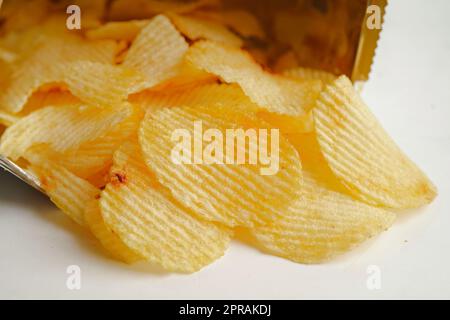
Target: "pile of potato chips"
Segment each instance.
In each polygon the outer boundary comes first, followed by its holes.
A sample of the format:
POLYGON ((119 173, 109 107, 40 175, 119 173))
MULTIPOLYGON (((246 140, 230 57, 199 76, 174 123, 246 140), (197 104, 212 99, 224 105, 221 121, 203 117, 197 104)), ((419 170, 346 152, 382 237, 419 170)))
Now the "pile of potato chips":
POLYGON ((301 263, 320 263, 341 254, 390 227, 397 216, 392 210, 420 207, 432 202, 437 190, 424 174, 394 143, 361 99, 348 78, 295 65, 278 63, 276 68, 263 62, 270 54, 248 44, 266 40, 266 28, 250 11, 229 9, 217 0, 198 0, 183 2, 147 0, 135 1, 75 1, 81 7, 81 30, 68 30, 66 7, 74 1, 5 1, 0 15, 0 126, 4 128, 0 144, 0 153, 38 177, 42 187, 54 203, 74 221, 90 230, 112 256, 127 263, 146 260, 175 272, 195 272, 223 255, 233 237, 238 234, 263 251, 301 263), (279 149, 280 169, 275 175, 260 175, 260 164, 232 165, 177 164, 171 161, 171 133, 178 128, 192 129, 194 121, 201 121, 207 128, 277 128, 281 132, 279 149))

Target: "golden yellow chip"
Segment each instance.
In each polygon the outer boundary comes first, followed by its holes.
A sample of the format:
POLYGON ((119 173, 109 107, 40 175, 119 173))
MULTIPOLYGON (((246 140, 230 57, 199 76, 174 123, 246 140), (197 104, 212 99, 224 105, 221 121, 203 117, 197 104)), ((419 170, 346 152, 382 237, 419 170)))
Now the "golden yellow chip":
POLYGON ((130 110, 123 110, 128 113, 123 119, 116 123, 96 138, 83 142, 75 147, 62 151, 53 150, 51 144, 38 144, 28 150, 24 156, 27 159, 30 153, 34 156, 40 155, 42 162, 49 161, 59 164, 74 173, 78 176, 89 181, 97 186, 101 186, 102 182, 95 184, 96 176, 101 174, 111 166, 113 154, 121 144, 129 138, 135 136, 144 113, 138 108, 132 108, 129 105, 130 110))
POLYGON ((286 76, 301 80, 320 80, 325 83, 330 83, 334 81, 337 77, 334 75, 328 72, 321 70, 308 68, 304 68, 298 67, 299 68, 294 68, 285 70, 283 73, 286 76))
POLYGON ((193 216, 192 212, 182 206, 173 199, 169 191, 159 185, 144 163, 137 143, 130 142, 116 152, 114 159, 114 164, 111 170, 111 181, 101 195, 100 204, 102 215, 107 227, 117 234, 126 245, 150 262, 156 263, 169 270, 183 272, 194 272, 211 263, 223 255, 229 244, 231 234, 229 230, 211 223, 199 220, 193 216))
POLYGON ((49 162, 44 164, 32 165, 30 169, 34 175, 36 175, 40 182, 41 187, 55 204, 66 214, 76 222, 81 225, 85 225, 84 214, 88 204, 99 196, 100 191, 88 182, 78 177, 68 170, 56 164, 49 162))
POLYGON ((82 104, 81 100, 76 97, 68 91, 57 88, 58 89, 52 89, 48 91, 38 91, 32 94, 23 108, 21 112, 14 114, 20 118, 21 118, 31 113, 44 107, 51 106, 57 107, 72 106, 79 106, 82 104))
POLYGON ((181 33, 191 40, 210 40, 232 46, 241 47, 243 44, 243 40, 225 27, 224 25, 211 21, 199 18, 177 15, 172 13, 169 16, 172 22, 181 33))
POLYGON ((117 106, 114 110, 108 110, 85 106, 47 107, 34 112, 12 125, 4 134, 1 139, 0 146, 0 154, 15 160, 24 155, 28 149, 34 145, 43 144, 48 144, 55 152, 63 152, 79 147, 84 143, 97 139, 111 132, 122 122, 126 119, 133 116, 134 110, 131 106, 125 104, 121 106, 117 106))
POLYGON ((72 94, 76 96, 86 103, 98 107, 111 107, 124 101, 127 100, 129 93, 133 92, 138 87, 145 81, 144 77, 136 71, 125 67, 86 61, 79 61, 60 65, 64 71, 60 80, 65 83, 72 94))
POLYGON ((313 111, 316 131, 321 150, 331 169, 341 182, 354 196, 363 201, 376 205, 394 208, 412 208, 421 206, 432 201, 436 195, 436 188, 426 176, 399 148, 384 130, 354 89, 349 79, 342 75, 322 92, 313 111))
POLYGON ((99 200, 96 199, 88 204, 85 211, 84 218, 87 225, 93 234, 100 242, 107 251, 115 258, 126 263, 133 263, 143 259, 141 257, 127 247, 118 236, 111 231, 106 225, 101 214, 99 203, 99 200))
POLYGON ((175 28, 167 17, 163 15, 158 15, 152 19, 141 31, 135 39, 128 52, 123 63, 123 66, 140 71, 145 77, 146 81, 140 86, 136 88, 135 92, 152 87, 176 75, 179 70, 181 64, 184 56, 188 48, 188 44, 180 33, 175 28))
POLYGON ((257 113, 259 117, 270 124, 273 128, 279 128, 283 134, 306 133, 313 131, 314 127, 313 122, 312 112, 310 111, 304 115, 295 117, 281 114, 280 114, 261 111, 257 113))
POLYGON ((129 21, 116 21, 108 22, 102 25, 97 28, 89 30, 85 33, 87 38, 93 40, 103 40, 107 39, 112 40, 120 40, 133 41, 139 33, 149 22, 149 20, 131 20, 129 21))
POLYGON ((276 218, 280 213, 300 192, 301 182, 301 166, 297 152, 277 131, 251 115, 217 106, 213 108, 186 107, 180 108, 165 108, 148 113, 140 128, 139 134, 140 142, 147 165, 155 172, 160 182, 171 190, 175 198, 193 210, 201 217, 208 220, 220 222, 229 226, 249 226, 276 218))
POLYGON ((326 261, 351 249, 355 246, 389 228, 395 219, 395 214, 355 201, 350 197, 333 191, 313 178, 308 173, 304 172, 304 180, 301 197, 291 206, 287 209, 279 220, 264 226, 259 226, 249 230, 258 243, 265 251, 301 263, 318 263, 326 261))
POLYGON ((116 51, 116 46, 115 42, 109 41, 103 41, 87 42, 75 37, 69 37, 66 39, 58 38, 49 40, 28 58, 23 61, 14 71, 11 77, 10 86, 5 91, 0 93, 0 105, 8 111, 15 113, 20 112, 30 96, 35 91, 45 84, 56 84, 64 81, 64 77, 69 75, 65 69, 65 63, 82 60, 112 64, 116 51))
POLYGON ((13 124, 19 120, 21 118, 13 114, 11 114, 5 111, 0 110, 0 124, 1 124, 7 127, 11 126, 13 124))
POLYGON ((210 41, 201 41, 194 44, 189 50, 187 54, 186 59, 199 68, 206 71, 217 75, 222 78, 225 82, 239 84, 247 96, 255 103, 271 112, 295 116, 300 116, 313 107, 316 98, 321 88, 321 81, 314 82, 302 83, 291 79, 273 75, 264 71, 245 51, 210 41))
POLYGON ((140 106, 143 110, 147 110, 151 112, 160 108, 169 107, 178 107, 182 106, 197 107, 207 107, 213 109, 217 107, 226 108, 230 110, 238 110, 245 111, 249 113, 255 113, 260 109, 256 105, 252 103, 246 95, 242 91, 239 86, 232 84, 221 84, 214 83, 185 88, 177 88, 173 90, 160 91, 156 92, 145 91, 131 97, 130 101, 140 106))

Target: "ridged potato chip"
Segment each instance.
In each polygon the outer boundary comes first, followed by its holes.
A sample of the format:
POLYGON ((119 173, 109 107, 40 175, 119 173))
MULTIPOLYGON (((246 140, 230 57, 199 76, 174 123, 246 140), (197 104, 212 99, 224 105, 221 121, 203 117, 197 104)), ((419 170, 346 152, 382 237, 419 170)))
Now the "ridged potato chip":
POLYGON ((271 112, 293 116, 300 116, 313 107, 315 99, 321 89, 321 81, 315 82, 301 83, 291 79, 271 74, 266 72, 256 63, 252 59, 245 51, 232 47, 209 41, 199 41, 190 48, 186 56, 187 61, 201 69, 214 74, 220 77, 226 82, 239 84, 247 96, 255 103, 271 112))
POLYGON ((127 21, 116 21, 108 22, 102 25, 97 28, 88 30, 86 33, 86 38, 93 40, 120 40, 133 41, 139 33, 149 22, 149 20, 131 20, 127 21))
POLYGON ((172 22, 181 33, 191 40, 210 40, 232 46, 241 47, 243 44, 243 40, 225 27, 224 25, 208 20, 186 16, 179 15, 172 13, 169 16, 172 22))
POLYGON ((399 148, 384 130, 354 89, 349 79, 345 76, 341 76, 326 88, 321 94, 313 113, 316 131, 321 150, 331 169, 345 187, 357 198, 371 204, 393 208, 412 208, 424 205, 432 201, 436 195, 436 188, 426 176, 399 148))
POLYGON ((188 49, 188 45, 184 38, 176 29, 167 17, 163 15, 158 15, 150 20, 150 21, 141 31, 137 36, 131 46, 126 56, 122 65, 126 67, 140 71, 145 77, 146 81, 134 91, 137 92, 143 89, 152 87, 176 75, 179 70, 181 64, 184 56, 188 49))
POLYGON ((195 218, 191 212, 176 202, 168 191, 158 183, 143 161, 138 144, 130 142, 118 150, 114 157, 114 164, 111 170, 111 181, 101 194, 100 205, 102 215, 107 227, 120 237, 127 246, 150 262, 156 263, 168 270, 182 272, 195 272, 222 256, 229 244, 231 234, 229 230, 223 227, 195 218))
POLYGON ((96 186, 104 186, 104 179, 98 180, 98 176, 105 172, 112 164, 112 158, 115 151, 122 143, 135 134, 143 117, 143 113, 140 109, 129 106, 130 110, 123 110, 130 113, 120 121, 96 138, 91 139, 76 146, 63 151, 57 151, 52 148, 51 144, 39 144, 29 149, 24 156, 26 159, 29 153, 35 154, 32 156, 41 155, 41 162, 50 161, 59 164, 82 178, 87 180, 96 186))
POLYGON ((107 110, 84 106, 47 107, 34 112, 18 121, 7 130, 2 137, 0 143, 0 154, 15 160, 24 155, 28 149, 34 145, 41 144, 48 144, 55 152, 62 152, 79 147, 84 143, 97 139, 113 131, 120 123, 133 116, 135 110, 130 105, 125 104, 112 110, 107 110))
POLYGON ((258 245, 268 252, 300 263, 320 263, 331 259, 351 249, 366 240, 384 231, 391 226, 395 219, 395 214, 356 201, 346 195, 332 191, 316 180, 306 172, 304 172, 304 181, 302 187, 302 196, 284 212, 281 218, 268 225, 255 227, 249 231, 256 240, 258 245))
POLYGON ((100 210, 99 200, 96 199, 87 205, 84 215, 84 219, 90 230, 103 246, 112 256, 114 258, 129 264, 142 260, 142 258, 124 244, 121 239, 106 226, 100 210))
POLYGON ((145 91, 130 98, 130 102, 140 106, 144 110, 151 112, 158 109, 168 107, 178 107, 182 106, 197 107, 207 107, 213 109, 216 107, 228 108, 230 110, 234 110, 238 109, 250 113, 255 113, 259 110, 258 106, 251 102, 247 96, 242 91, 239 86, 232 84, 221 84, 214 83, 210 84, 200 85, 185 89, 175 88, 177 89, 155 92, 145 91))
POLYGON ((65 168, 50 162, 45 163, 47 164, 32 165, 30 171, 39 179, 41 187, 55 204, 59 208, 73 220, 81 225, 85 225, 84 214, 88 204, 99 196, 100 190, 96 188, 88 182, 80 178, 65 168))
POLYGON ((110 107, 127 100, 129 93, 131 93, 145 81, 144 77, 134 70, 121 66, 117 66, 87 61, 79 61, 61 65, 61 69, 65 70, 60 80, 65 83, 72 94, 76 96, 88 104, 99 107, 110 107))
POLYGON ((57 84, 64 81, 64 77, 68 75, 65 69, 65 63, 82 60, 112 64, 116 51, 116 46, 115 42, 109 41, 102 41, 88 42, 76 37, 68 37, 49 40, 28 58, 23 61, 13 72, 10 81, 10 85, 4 92, 0 93, 0 104, 4 109, 13 113, 20 112, 33 92, 37 90, 42 86, 46 84, 57 84))
POLYGON ((334 81, 337 77, 334 75, 328 72, 321 70, 308 68, 304 68, 298 67, 299 68, 294 68, 283 71, 283 75, 294 78, 294 79, 305 80, 320 80, 324 83, 330 83, 334 81))
POLYGON ((141 124, 139 138, 147 165, 154 171, 160 182, 171 190, 175 198, 193 210, 204 219, 219 222, 231 227, 240 226, 250 226, 277 218, 281 211, 299 194, 301 187, 301 166, 297 152, 276 130, 271 130, 266 123, 248 114, 217 106, 213 108, 186 107, 178 108, 166 108, 147 113, 146 117, 141 124), (201 142, 210 146, 202 150, 203 146, 198 146, 202 133, 211 128, 217 137, 211 136, 209 142, 201 142), (202 159, 209 152, 213 159, 205 165, 202 159), (188 151, 180 150, 180 146, 188 148, 188 151), (269 157, 264 161, 264 151, 269 157))

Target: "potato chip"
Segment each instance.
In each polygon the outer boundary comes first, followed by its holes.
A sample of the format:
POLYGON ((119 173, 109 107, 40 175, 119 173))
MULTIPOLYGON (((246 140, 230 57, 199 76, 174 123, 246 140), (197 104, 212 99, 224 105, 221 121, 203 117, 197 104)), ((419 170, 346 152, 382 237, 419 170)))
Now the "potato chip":
POLYGON ((312 112, 310 111, 304 115, 295 117, 281 114, 267 112, 265 111, 261 111, 257 113, 259 117, 270 124, 275 128, 279 128, 283 134, 306 133, 313 131, 314 127, 312 112))
POLYGON ((146 166, 140 154, 140 150, 137 144, 130 142, 116 152, 114 159, 114 165, 111 171, 111 181, 101 195, 100 204, 101 212, 107 227, 117 234, 126 245, 150 262, 156 263, 168 270, 182 272, 195 272, 222 256, 229 244, 231 234, 229 230, 211 223, 202 221, 194 217, 191 212, 175 201, 167 190, 158 183, 146 166))
POLYGON ((118 236, 109 229, 108 228, 105 223, 100 210, 99 201, 96 199, 88 204, 84 215, 84 219, 87 225, 93 234, 100 242, 103 246, 112 256, 114 258, 129 264, 142 260, 142 258, 127 247, 118 236))
POLYGON ((249 231, 263 249, 272 254, 286 258, 299 263, 318 263, 326 261, 351 249, 366 240, 389 228, 395 220, 395 214, 355 201, 351 197, 332 191, 304 171, 304 183, 302 187, 302 196, 291 206, 287 209, 279 220, 264 226, 258 226, 249 231))
POLYGON ((328 72, 322 70, 307 68, 297 67, 299 68, 294 68, 286 70, 282 73, 286 76, 301 80, 320 80, 325 83, 330 83, 334 81, 337 77, 334 75, 328 72))
POLYGON ((11 126, 13 124, 19 120, 21 118, 14 115, 4 111, 0 110, 0 124, 1 124, 7 127, 11 126))
POLYGON ((85 210, 88 204, 95 199, 99 195, 100 191, 89 183, 73 174, 68 170, 56 164, 48 162, 46 164, 32 165, 31 168, 32 173, 38 177, 41 187, 55 204, 59 208, 66 214, 76 222, 81 225, 85 225, 84 216, 85 210))
POLYGON ((74 37, 70 37, 66 39, 54 39, 49 41, 21 64, 13 73, 11 77, 11 84, 4 92, 0 94, 0 105, 8 111, 15 113, 20 112, 32 93, 45 84, 57 83, 62 81, 67 74, 65 70, 65 63, 80 60, 86 60, 94 62, 109 63, 113 62, 116 49, 116 45, 114 42, 106 41, 86 42, 74 37))
POLYGON ((436 189, 426 176, 399 148, 388 135, 355 91, 349 79, 345 76, 341 76, 326 88, 321 94, 313 113, 318 140, 321 150, 331 169, 341 182, 356 198, 371 204, 394 208, 414 208, 431 202, 436 195, 436 189))
POLYGON ((213 83, 186 88, 188 90, 178 88, 173 90, 168 90, 160 92, 155 92, 145 91, 130 98, 130 101, 138 105, 144 110, 148 110, 151 112, 160 108, 185 106, 194 107, 207 107, 213 109, 216 107, 226 108, 230 110, 238 110, 245 111, 249 113, 256 113, 259 109, 257 105, 253 104, 237 85, 233 84, 221 84, 213 83))
POLYGON ((22 118, 27 115, 31 113, 44 107, 51 106, 57 107, 72 106, 79 106, 82 104, 81 100, 76 97, 68 91, 58 88, 45 91, 38 91, 32 94, 23 108, 20 112, 15 114, 18 118, 22 118))
POLYGON ((117 107, 113 110, 106 110, 84 106, 67 106, 63 108, 50 106, 39 110, 30 114, 14 124, 5 132, 1 139, 0 146, 0 154, 15 160, 24 155, 31 146, 39 144, 48 144, 55 152, 62 152, 76 148, 83 144, 103 136, 114 130, 119 124, 129 117, 132 117, 134 111, 132 107, 126 104, 117 107))
POLYGON ((61 65, 61 69, 65 70, 61 79, 65 83, 72 94, 78 97, 83 101, 93 106, 102 107, 110 107, 127 100, 128 94, 132 92, 145 81, 143 76, 136 71, 125 67, 86 61, 79 61, 61 65))
POLYGON ((226 82, 239 84, 247 96, 255 103, 271 112, 296 116, 300 116, 313 107, 315 99, 321 88, 321 82, 315 82, 301 83, 291 79, 273 75, 266 72, 257 64, 253 60, 246 52, 235 48, 208 41, 201 41, 194 44, 189 50, 187 54, 186 59, 199 68, 208 72, 218 75, 226 82))
POLYGON ((149 20, 131 20, 127 21, 116 21, 108 22, 102 25, 97 28, 89 30, 85 33, 87 38, 93 40, 120 40, 133 41, 139 33, 149 22, 149 20))
POLYGON ((135 92, 154 86, 176 75, 178 71, 184 55, 188 48, 188 44, 175 28, 166 16, 160 15, 154 18, 143 28, 134 41, 129 50, 122 65, 140 71, 145 77, 146 81, 138 88, 136 88, 135 92))
POLYGON ((28 150, 24 157, 27 158, 28 153, 40 154, 43 162, 50 161, 60 164, 80 177, 89 181, 96 186, 104 186, 103 179, 98 182, 97 175, 105 174, 105 170, 111 166, 113 153, 125 140, 136 134, 144 113, 138 108, 131 108, 127 116, 121 121, 117 123, 107 131, 95 139, 89 140, 73 148, 61 152, 53 150, 50 145, 46 144, 45 145, 39 144, 28 150))
POLYGON ((169 16, 172 22, 181 33, 191 40, 210 40, 232 46, 241 47, 243 44, 243 40, 221 24, 211 21, 199 18, 178 15, 171 13, 169 16))
POLYGON ((282 208, 287 206, 300 193, 301 179, 301 165, 296 150, 275 130, 270 130, 269 126, 258 119, 244 113, 217 106, 213 108, 165 108, 148 113, 140 128, 139 134, 140 142, 147 165, 155 172, 160 182, 171 190, 175 198, 193 210, 204 219, 220 222, 231 227, 240 226, 250 226, 276 218, 282 208), (214 135, 210 137, 209 143, 202 141, 202 132, 213 129, 214 135), (214 158, 205 165, 202 158, 209 153, 214 158), (182 135, 184 141, 174 142, 174 133, 182 135), (264 152, 272 158, 264 160, 262 156, 264 152), (181 146, 188 150, 178 150, 181 146), (209 145, 203 151, 203 145, 209 145))

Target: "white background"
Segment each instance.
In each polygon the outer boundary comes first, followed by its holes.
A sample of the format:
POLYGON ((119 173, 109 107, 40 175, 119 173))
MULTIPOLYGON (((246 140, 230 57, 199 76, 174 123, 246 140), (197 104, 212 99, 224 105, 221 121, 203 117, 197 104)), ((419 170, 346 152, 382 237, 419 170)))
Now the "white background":
POLYGON ((198 273, 191 275, 168 274, 145 263, 129 266, 110 260, 87 233, 75 225, 53 207, 46 198, 4 172, 0 172, 0 298, 92 298, 193 299, 208 298, 240 299, 367 298, 450 298, 450 125, 450 0, 391 0, 370 81, 365 85, 363 96, 387 130, 405 151, 428 174, 438 187, 440 195, 433 204, 424 209, 403 213, 390 230, 354 251, 330 263, 316 266, 305 266, 261 253, 250 247, 234 242, 225 257, 198 273), (81 267, 81 290, 71 291, 66 288, 66 268, 73 263, 81 267), (367 267, 375 264, 381 269, 381 290, 367 290, 367 267))

